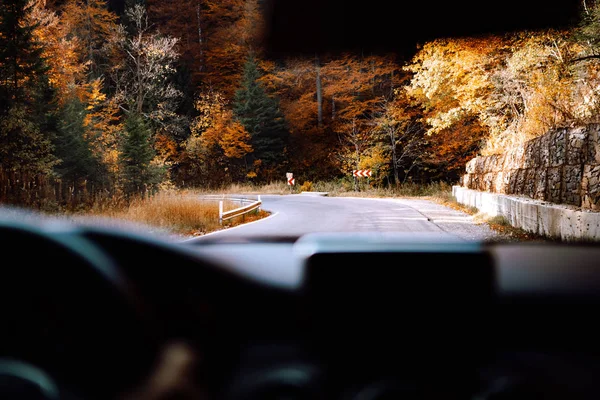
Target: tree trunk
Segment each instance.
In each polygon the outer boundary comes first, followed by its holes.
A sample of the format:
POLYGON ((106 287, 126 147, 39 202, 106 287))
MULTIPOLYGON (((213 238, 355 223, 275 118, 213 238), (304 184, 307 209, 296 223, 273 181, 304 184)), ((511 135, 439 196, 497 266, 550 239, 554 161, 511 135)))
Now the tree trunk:
POLYGON ((389 130, 391 144, 392 156, 392 163, 394 175, 394 180, 395 186, 398 186, 399 182, 398 170, 397 165, 397 158, 395 138, 395 129, 392 127, 390 127, 389 130))
MULTIPOLYGON (((353 120, 352 127, 352 133, 355 149, 355 169, 357 170, 359 169, 360 161, 360 150, 358 140, 356 133, 356 130, 355 123, 353 120)), ((358 184, 358 179, 356 176, 354 177, 355 191, 359 191, 358 184)))
POLYGON ((322 125, 323 121, 323 108, 322 89, 322 85, 320 71, 320 65, 318 55, 316 58, 316 85, 318 113, 318 120, 317 120, 319 129, 322 125))
POLYGON ((335 101, 334 96, 333 94, 331 99, 332 105, 332 120, 335 119, 335 101))
POLYGON ((197 3, 196 12, 197 22, 198 32, 199 54, 200 64, 199 71, 201 72, 203 69, 203 47, 202 32, 201 25, 200 2, 197 3))
MULTIPOLYGON (((144 88, 143 81, 143 76, 141 68, 141 64, 142 60, 138 53, 136 56, 136 78, 138 87, 137 90, 136 110, 138 115, 142 115, 143 105, 144 94, 143 92, 144 88)), ((141 44, 141 32, 139 35, 139 41, 141 44)))

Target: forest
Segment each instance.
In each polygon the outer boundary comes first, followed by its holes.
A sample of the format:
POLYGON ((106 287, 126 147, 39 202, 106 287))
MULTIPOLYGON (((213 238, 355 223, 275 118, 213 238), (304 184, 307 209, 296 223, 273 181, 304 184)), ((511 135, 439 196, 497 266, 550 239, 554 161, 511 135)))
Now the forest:
POLYGON ((330 53, 274 59, 265 57, 263 44, 264 22, 260 0, 128 0, 119 8, 101 0, 2 0, 0 7, 0 202, 38 206, 49 198, 57 202, 84 203, 102 197, 147 195, 165 188, 215 188, 234 183, 263 184, 285 180, 286 172, 293 172, 296 181, 351 181, 353 169, 372 169, 371 186, 392 187, 406 183, 455 182, 463 174, 466 162, 477 155, 496 154, 557 127, 600 122, 600 4, 584 4, 579 21, 568 29, 528 31, 499 35, 437 39, 419 44, 413 56, 360 52, 330 53))

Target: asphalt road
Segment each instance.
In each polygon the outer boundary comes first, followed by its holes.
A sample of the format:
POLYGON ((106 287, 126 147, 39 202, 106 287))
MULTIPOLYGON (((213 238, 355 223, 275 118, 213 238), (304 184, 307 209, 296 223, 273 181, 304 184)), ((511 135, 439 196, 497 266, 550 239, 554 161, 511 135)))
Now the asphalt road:
MULTIPOLYGON (((486 224, 477 224, 469 214, 443 206, 431 201, 418 199, 393 199, 338 197, 329 197, 307 194, 297 194, 295 195, 261 195, 262 209, 271 212, 270 216, 254 222, 214 232, 188 240, 193 241, 227 238, 245 238, 255 236, 298 236, 306 233, 319 232, 365 232, 369 231, 384 232, 425 233, 429 234, 437 232, 441 235, 449 234, 465 240, 492 240, 500 236, 486 224)), ((256 199, 256 195, 247 197, 256 199)))

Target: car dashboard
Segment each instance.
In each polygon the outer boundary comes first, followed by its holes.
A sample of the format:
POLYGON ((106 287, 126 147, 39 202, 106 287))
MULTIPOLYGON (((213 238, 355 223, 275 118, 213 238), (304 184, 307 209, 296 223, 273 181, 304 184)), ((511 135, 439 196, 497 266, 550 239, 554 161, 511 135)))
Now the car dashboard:
MULTIPOLYGON (((116 398, 150 372, 161 344, 175 339, 187 342, 203 359, 194 374, 209 398, 222 400, 277 399, 377 400, 390 398, 415 399, 596 399, 600 397, 597 314, 600 295, 600 247, 590 243, 500 243, 470 242, 453 238, 401 233, 318 233, 297 237, 210 239, 175 243, 161 238, 114 230, 57 223, 45 225, 6 221, 0 223, 0 234, 7 262, 3 262, 0 360, 19 360, 40 368, 66 395, 54 398, 116 398)), ((0 361, 0 389, 13 386, 14 376, 3 370, 0 361)))

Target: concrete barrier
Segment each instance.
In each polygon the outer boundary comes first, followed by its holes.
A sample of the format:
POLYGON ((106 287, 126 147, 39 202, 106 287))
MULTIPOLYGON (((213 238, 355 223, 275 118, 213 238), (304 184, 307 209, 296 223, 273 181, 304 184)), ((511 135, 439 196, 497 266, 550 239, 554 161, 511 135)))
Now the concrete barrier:
POLYGON ((558 239, 564 241, 600 241, 600 212, 584 210, 574 206, 555 204, 523 197, 505 195, 494 193, 477 191, 459 186, 453 186, 452 194, 459 203, 477 208, 481 212, 490 216, 504 216, 512 226, 553 239, 558 239))

